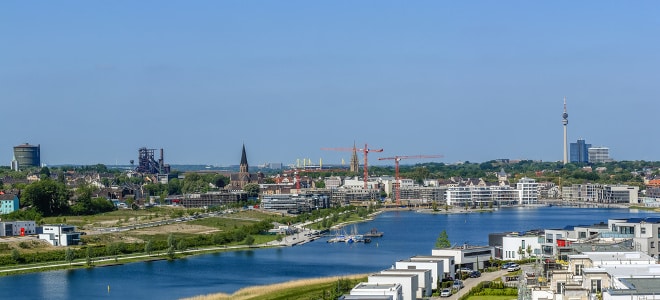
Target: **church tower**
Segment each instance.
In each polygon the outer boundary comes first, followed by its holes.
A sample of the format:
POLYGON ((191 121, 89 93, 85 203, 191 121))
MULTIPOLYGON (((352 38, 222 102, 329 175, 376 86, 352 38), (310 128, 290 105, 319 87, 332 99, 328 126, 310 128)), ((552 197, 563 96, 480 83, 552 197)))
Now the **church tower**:
POLYGON ((357 154, 357 149, 354 141, 354 145, 352 154, 349 167, 349 171, 352 172, 359 172, 359 160, 357 154))
POLYGON ((251 176, 250 176, 248 163, 245 149, 245 145, 243 143, 241 159, 240 163, 238 176, 239 178, 239 182, 240 188, 242 188, 251 181, 251 176))
POLYGON ((239 172, 242 173, 248 173, 248 169, 249 169, 244 143, 242 149, 242 154, 240 163, 239 172))

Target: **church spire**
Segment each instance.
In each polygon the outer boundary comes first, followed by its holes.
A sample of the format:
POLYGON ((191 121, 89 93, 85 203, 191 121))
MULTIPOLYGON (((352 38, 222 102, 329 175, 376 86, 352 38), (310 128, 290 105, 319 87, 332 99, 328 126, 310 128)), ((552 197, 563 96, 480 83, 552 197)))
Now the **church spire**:
POLYGON ((245 149, 245 145, 243 143, 241 159, 240 164, 240 170, 239 172, 243 173, 247 173, 249 168, 245 149))
POLYGON ((358 172, 359 170, 359 162, 357 154, 357 149, 355 143, 354 141, 354 143, 353 152, 350 160, 349 171, 352 172, 358 172))

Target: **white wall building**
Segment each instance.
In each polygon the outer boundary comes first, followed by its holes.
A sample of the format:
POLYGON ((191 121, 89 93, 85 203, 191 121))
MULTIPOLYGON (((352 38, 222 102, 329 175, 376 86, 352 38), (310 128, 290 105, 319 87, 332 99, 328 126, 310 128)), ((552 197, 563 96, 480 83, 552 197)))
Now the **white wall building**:
POLYGON ((512 234, 503 237, 502 256, 502 260, 520 260, 526 258, 533 257, 541 255, 542 249, 541 251, 544 236, 534 235, 516 235, 512 234))
POLYGON ((439 259, 434 259, 417 260, 417 261, 410 259, 406 260, 400 260, 395 263, 395 269, 427 269, 431 271, 431 290, 437 290, 438 286, 437 285, 438 281, 444 278, 443 272, 444 266, 443 260, 439 259))
POLYGON ((417 275, 418 280, 417 285, 416 298, 420 298, 429 297, 432 295, 432 278, 430 269, 389 269, 381 271, 381 274, 395 274, 404 275, 413 274, 417 275))
POLYGON ((436 256, 433 255, 429 256, 416 256, 410 257, 410 261, 416 262, 437 261, 441 262, 442 268, 439 269, 437 275, 439 280, 448 277, 454 278, 456 268, 455 267, 455 258, 452 256, 436 256))
POLYGON ((368 277, 368 283, 379 284, 400 284, 402 288, 402 300, 411 300, 416 299, 416 293, 418 289, 418 279, 416 274, 373 274, 368 277))
POLYGON ((356 285, 350 292, 350 296, 345 296, 341 299, 349 300, 356 299, 364 299, 370 297, 367 299, 375 299, 374 297, 379 296, 377 297, 383 296, 383 299, 403 300, 402 285, 398 283, 387 284, 365 283, 364 282, 356 285))
POLYGON ((456 268, 464 268, 466 267, 475 270, 484 268, 484 263, 488 261, 492 258, 495 258, 494 247, 488 246, 471 246, 465 245, 463 246, 450 248, 436 249, 432 249, 432 256, 454 256, 456 268))
POLYGON ((43 233, 39 235, 39 239, 45 240, 54 246, 63 246, 78 245, 80 241, 80 232, 75 232, 75 226, 65 225, 44 225, 43 228, 43 233))
POLYGON ((516 184, 516 190, 518 191, 519 199, 518 198, 519 203, 524 205, 529 204, 538 204, 539 190, 538 183, 534 179, 523 177, 516 184))

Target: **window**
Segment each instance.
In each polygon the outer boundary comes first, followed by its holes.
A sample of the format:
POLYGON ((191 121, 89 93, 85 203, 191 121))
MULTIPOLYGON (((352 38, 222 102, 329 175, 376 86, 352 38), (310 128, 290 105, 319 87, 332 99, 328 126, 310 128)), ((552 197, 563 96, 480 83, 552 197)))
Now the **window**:
POLYGON ((641 227, 640 230, 641 234, 646 234, 646 228, 645 227, 641 227))
POLYGON ((650 244, 650 248, 655 248, 655 242, 651 241, 650 244))
POLYGON ((563 282, 557 282, 557 287, 556 285, 557 292, 558 294, 562 294, 564 293, 564 289, 565 283, 563 282))
POLYGON ((582 270, 584 267, 584 265, 582 264, 576 264, 575 267, 574 275, 578 275, 578 276, 582 275, 582 270))
POLYGON ((586 237, 586 232, 579 232, 579 238, 581 239, 585 239, 586 237))
POLYGON ((591 282, 591 292, 593 293, 597 293, 601 292, 601 280, 599 279, 592 279, 591 282))

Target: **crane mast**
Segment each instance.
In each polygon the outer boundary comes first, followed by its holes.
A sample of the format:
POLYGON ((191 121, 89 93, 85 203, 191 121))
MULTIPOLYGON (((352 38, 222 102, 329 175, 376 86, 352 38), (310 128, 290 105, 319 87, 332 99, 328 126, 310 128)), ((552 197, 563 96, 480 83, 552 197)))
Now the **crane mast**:
POLYGON ((364 157, 364 165, 363 169, 364 183, 364 189, 367 189, 368 183, 368 153, 371 152, 381 152, 385 151, 381 148, 382 149, 372 149, 368 148, 368 144, 367 146, 366 142, 364 148, 358 149, 354 148, 356 147, 350 148, 321 148, 321 150, 340 151, 359 151, 363 153, 364 157))
POLYGON ((394 185, 396 205, 399 206, 400 204, 400 181, 401 179, 399 173, 399 164, 400 160, 405 159, 413 159, 436 158, 441 158, 445 156, 441 155, 413 155, 411 156, 397 156, 391 157, 379 158, 379 160, 394 160, 395 164, 395 181, 394 185))

